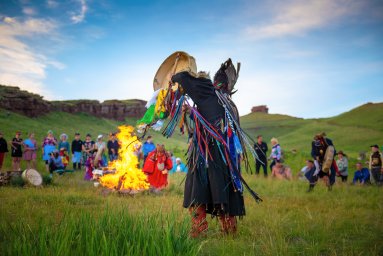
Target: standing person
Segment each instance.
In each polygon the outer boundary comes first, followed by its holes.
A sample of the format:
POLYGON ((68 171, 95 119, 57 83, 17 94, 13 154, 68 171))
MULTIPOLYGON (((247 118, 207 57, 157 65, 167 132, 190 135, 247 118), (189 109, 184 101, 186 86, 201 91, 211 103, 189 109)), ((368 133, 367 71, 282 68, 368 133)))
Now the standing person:
POLYGON ((60 135, 60 142, 58 144, 58 148, 57 148, 59 152, 63 150, 65 150, 67 154, 68 153, 70 152, 70 145, 68 141, 67 142, 68 138, 68 135, 67 135, 64 133, 60 135))
POLYGON ((308 192, 312 191, 315 185, 318 178, 323 178, 325 181, 329 191, 331 190, 336 178, 337 167, 336 163, 334 159, 332 159, 332 163, 329 171, 326 172, 323 168, 323 166, 325 159, 325 155, 327 150, 329 146, 333 146, 334 154, 335 156, 336 152, 335 148, 331 139, 327 138, 325 133, 314 135, 314 139, 311 144, 312 146, 311 154, 313 158, 316 169, 314 173, 309 174, 313 176, 309 178, 310 182, 310 186, 308 192))
POLYGON ((83 157, 83 162, 84 164, 88 162, 87 161, 89 157, 93 157, 94 147, 95 142, 91 139, 91 135, 88 133, 84 142, 83 143, 82 147, 83 157))
POLYGON ((78 170, 81 170, 81 162, 83 146, 83 142, 80 138, 80 133, 76 132, 75 134, 75 138, 72 142, 71 148, 72 150, 72 157, 73 169, 76 170, 76 163, 77 165, 78 170))
POLYGON ((42 145, 42 151, 43 159, 45 162, 46 168, 48 172, 49 170, 49 161, 51 158, 51 153, 55 150, 57 145, 57 141, 55 137, 54 138, 53 133, 50 129, 47 133, 47 135, 44 139, 42 145))
POLYGON ((21 137, 21 132, 17 131, 15 137, 12 139, 11 144, 11 149, 12 163, 13 171, 20 171, 20 165, 22 157, 23 152, 22 151, 23 140, 21 137))
POLYGON ((149 135, 147 138, 147 139, 143 144, 142 148, 143 154, 143 159, 144 163, 143 166, 145 163, 146 159, 150 152, 154 151, 156 148, 156 147, 153 142, 152 136, 149 135))
POLYGON ((271 140, 272 148, 271 154, 269 158, 272 161, 270 165, 270 170, 272 170, 274 165, 279 162, 280 162, 282 155, 282 151, 277 139, 276 138, 272 138, 271 140))
POLYGON ((347 156, 342 152, 344 151, 339 151, 337 155, 338 155, 338 159, 336 162, 342 182, 347 182, 348 174, 348 161, 347 156))
POLYGON ((267 177, 267 154, 268 148, 266 143, 262 141, 264 140, 263 139, 262 135, 258 135, 257 137, 257 141, 254 145, 254 149, 258 156, 258 159, 256 159, 256 174, 259 175, 260 167, 262 166, 264 173, 264 177, 267 177))
POLYGON ((7 141, 3 138, 3 134, 4 133, 0 132, 0 173, 2 170, 2 168, 6 153, 10 151, 8 151, 8 146, 7 141))
MULTIPOLYGON (((178 109, 183 108, 182 101, 187 94, 192 100, 195 106, 185 105, 184 116, 191 116, 190 125, 181 117, 181 125, 188 125, 192 129, 188 152, 188 166, 189 170, 186 175, 183 206, 189 210, 192 219, 191 236, 196 237, 206 234, 208 229, 207 214, 218 217, 221 227, 221 231, 225 234, 234 234, 237 230, 237 217, 245 216, 245 208, 243 194, 244 185, 255 198, 260 198, 247 186, 240 173, 240 162, 243 158, 241 154, 244 144, 240 142, 243 135, 239 122, 239 115, 236 107, 230 96, 237 77, 237 72, 229 59, 221 67, 214 77, 214 85, 207 72, 200 72, 195 76, 186 71, 175 74, 171 79, 175 91, 175 96, 182 95, 178 104, 178 109), (226 72, 229 68, 234 77, 229 78, 226 72)), ((178 98, 174 97, 174 101, 165 103, 170 114, 178 98)), ((168 132, 164 131, 167 136, 172 133, 168 132)), ((171 121, 175 121, 174 116, 171 121)))
POLYGON ((31 169, 32 168, 36 169, 37 145, 37 143, 34 137, 35 134, 34 133, 30 133, 29 136, 30 137, 23 142, 24 148, 24 152, 23 157, 24 159, 27 163, 27 169, 31 169))
POLYGON ((106 148, 107 150, 106 144, 103 140, 103 135, 99 134, 97 138, 97 141, 94 146, 94 151, 98 153, 95 156, 94 162, 94 166, 99 167, 99 162, 101 166, 106 166, 108 162, 105 154, 106 148))
POLYGON ((354 174, 353 183, 354 185, 358 183, 363 185, 366 184, 370 184, 370 174, 368 169, 363 167, 362 162, 361 164, 360 162, 356 164, 356 169, 357 169, 354 174))
POLYGON ((380 186, 382 184, 383 180, 383 169, 382 162, 383 164, 382 155, 379 150, 379 146, 375 144, 371 146, 371 150, 372 152, 370 156, 369 166, 371 173, 372 176, 376 184, 380 186))
POLYGON ((169 156, 165 150, 164 145, 158 144, 155 150, 149 153, 147 160, 144 164, 143 171, 145 173, 148 175, 148 181, 151 187, 154 192, 158 192, 167 186, 168 182, 167 177, 168 177, 168 173, 172 168, 172 161, 170 155, 169 156))
MULTIPOLYGON (((119 143, 116 138, 116 134, 114 133, 112 133, 110 139, 107 144, 109 159, 110 162, 117 160, 118 158, 119 143)), ((139 159, 138 160, 139 162, 139 159)))

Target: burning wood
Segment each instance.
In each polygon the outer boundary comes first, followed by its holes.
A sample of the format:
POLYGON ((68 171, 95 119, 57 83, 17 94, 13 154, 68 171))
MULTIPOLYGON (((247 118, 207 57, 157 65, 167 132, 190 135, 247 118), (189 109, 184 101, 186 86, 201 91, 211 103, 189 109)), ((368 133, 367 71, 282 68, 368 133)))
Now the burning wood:
POLYGON ((94 174, 103 187, 118 191, 122 193, 137 193, 149 189, 149 185, 146 176, 139 167, 139 162, 135 152, 134 144, 141 144, 137 139, 137 137, 132 135, 134 128, 131 126, 120 126, 117 136, 120 143, 120 148, 118 154, 119 155, 118 159, 110 163, 107 169, 102 171, 102 177, 100 172, 95 172, 94 174), (113 172, 109 171, 111 170, 116 170, 113 172))

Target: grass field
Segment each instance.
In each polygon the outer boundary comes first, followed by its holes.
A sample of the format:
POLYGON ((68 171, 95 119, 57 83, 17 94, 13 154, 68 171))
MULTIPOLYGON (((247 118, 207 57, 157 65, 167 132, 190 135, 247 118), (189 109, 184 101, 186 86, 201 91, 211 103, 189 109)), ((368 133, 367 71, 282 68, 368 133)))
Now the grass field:
POLYGON ((76 173, 54 177, 54 185, 42 188, 20 188, 0 187, 1 212, 0 225, 0 246, 2 255, 234 255, 379 255, 383 253, 382 239, 383 221, 381 217, 383 196, 381 189, 374 187, 362 187, 339 184, 329 193, 323 185, 319 185, 313 193, 305 193, 308 184, 299 181, 285 182, 245 175, 250 184, 264 199, 264 203, 256 204, 246 192, 245 196, 247 215, 239 223, 239 231, 236 237, 225 237, 220 234, 217 219, 209 219, 210 228, 208 238, 195 240, 187 238, 189 226, 188 212, 181 207, 183 188, 180 184, 183 177, 177 174, 170 177, 170 186, 159 196, 145 193, 134 196, 120 196, 115 193, 107 193, 101 188, 94 188, 93 183, 82 181, 83 173, 76 173))
MULTIPOLYGON (((209 237, 201 239, 188 239, 189 219, 188 211, 182 208, 183 184, 183 174, 176 174, 170 177, 170 185, 160 196, 145 192, 134 196, 122 196, 99 187, 95 188, 92 182, 84 182, 82 171, 54 177, 52 185, 39 188, 0 187, 0 255, 234 255, 383 255, 383 221, 381 217, 383 210, 383 189, 372 186, 364 187, 338 183, 330 193, 321 182, 312 193, 306 193, 307 183, 296 180, 290 181, 278 181, 244 173, 247 182, 263 197, 264 203, 257 204, 245 191, 245 198, 247 215, 240 221, 238 234, 234 237, 220 235, 217 219, 209 219, 209 237)), ((273 136, 278 137, 285 151, 286 163, 292 167, 294 175, 301 168, 309 154, 310 141, 316 132, 325 131, 333 140, 338 149, 344 149, 350 156, 350 167, 355 163, 357 154, 361 151, 367 151, 372 143, 382 144, 383 132, 383 103, 363 106, 340 116, 326 119, 308 120, 279 115, 252 114, 241 118, 242 124, 252 137, 261 132, 267 141, 273 136), (290 153, 295 148, 297 153, 290 153)), ((52 113, 42 118, 33 119, 0 110, 0 128, 9 140, 16 129, 25 133, 34 131, 39 142, 49 128, 57 135, 64 132, 70 135, 79 130, 83 135, 89 132, 95 137, 99 133, 107 134, 123 123, 91 117, 83 114, 52 113)), ((186 138, 176 135, 174 139, 168 140, 153 132, 156 141, 163 142, 178 155, 183 156, 186 138)), ((46 175, 43 163, 40 159, 36 168, 46 175)), ((10 169, 10 160, 8 156, 4 169, 10 169)), ((133 124, 134 120, 123 122, 133 124)))

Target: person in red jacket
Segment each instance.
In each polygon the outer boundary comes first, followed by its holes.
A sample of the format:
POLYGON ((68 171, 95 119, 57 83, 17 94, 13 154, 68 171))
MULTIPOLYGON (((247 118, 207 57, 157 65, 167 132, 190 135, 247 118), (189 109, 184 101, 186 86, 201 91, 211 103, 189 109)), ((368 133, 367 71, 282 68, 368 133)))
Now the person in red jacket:
POLYGON ((171 170, 173 165, 171 157, 166 153, 164 145, 159 145, 159 143, 154 151, 150 152, 144 164, 143 171, 147 174, 149 183, 151 187, 152 191, 157 192, 161 190, 167 186, 168 182, 167 178, 169 170, 171 170))

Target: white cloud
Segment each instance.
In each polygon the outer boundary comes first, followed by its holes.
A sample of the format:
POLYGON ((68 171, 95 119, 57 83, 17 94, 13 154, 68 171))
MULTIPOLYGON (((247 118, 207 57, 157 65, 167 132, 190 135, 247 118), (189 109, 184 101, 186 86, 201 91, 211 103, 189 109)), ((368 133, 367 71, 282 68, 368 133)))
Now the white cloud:
POLYGON ((40 37, 50 35, 57 27, 56 23, 51 20, 45 19, 39 19, 29 18, 22 21, 15 18, 5 17, 1 23, 0 21, 0 58, 1 62, 0 69, 0 83, 7 85, 14 85, 33 92, 45 95, 46 96, 50 94, 44 86, 43 81, 45 79, 46 75, 45 71, 48 66, 52 66, 56 68, 64 68, 64 65, 56 61, 52 60, 41 54, 36 53, 23 39, 27 39, 37 35, 40 37))
POLYGON ((295 0, 291 1, 278 2, 278 4, 274 6, 274 16, 264 24, 257 24, 247 27, 244 32, 245 36, 250 39, 274 38, 279 37, 304 34, 314 29, 321 28, 325 26, 330 25, 345 17, 352 15, 358 12, 363 4, 361 0, 295 0))
POLYGON ((53 9, 58 7, 59 4, 57 4, 59 3, 53 0, 47 0, 46 4, 48 8, 49 8, 53 9))
POLYGON ((26 15, 32 16, 37 14, 37 12, 34 8, 30 7, 23 7, 22 10, 22 12, 26 15))
POLYGON ((79 0, 80 6, 81 4, 80 11, 77 13, 71 13, 71 19, 73 23, 78 24, 76 23, 81 23, 84 19, 87 11, 88 9, 87 5, 85 0, 79 0))

